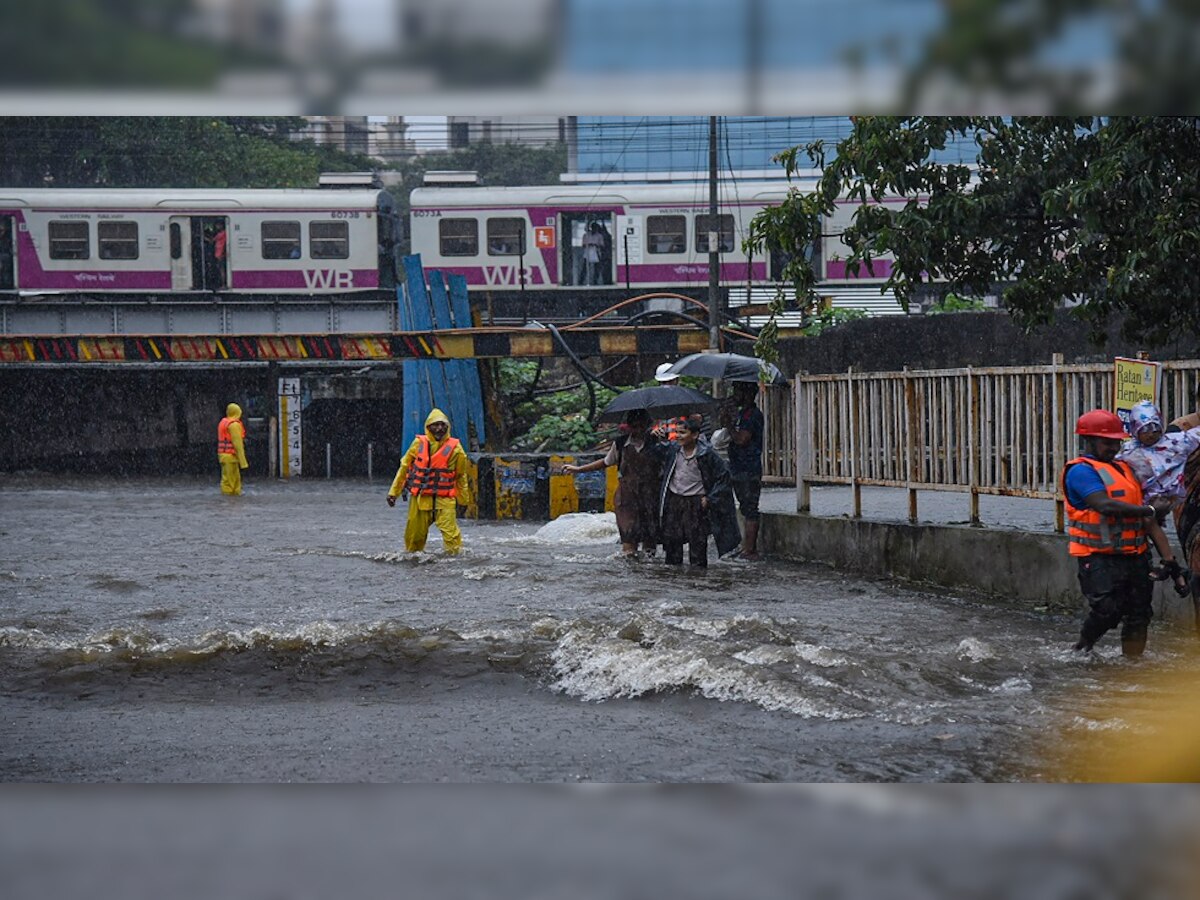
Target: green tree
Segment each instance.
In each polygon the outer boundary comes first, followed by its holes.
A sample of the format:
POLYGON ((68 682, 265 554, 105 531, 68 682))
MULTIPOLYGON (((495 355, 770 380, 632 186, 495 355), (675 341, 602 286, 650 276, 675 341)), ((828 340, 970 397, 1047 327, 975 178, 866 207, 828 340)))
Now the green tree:
POLYGON ((304 124, 303 119, 280 117, 57 117, 0 117, 0 180, 10 186, 101 187, 314 187, 321 171, 373 168, 376 164, 369 158, 351 155, 292 138, 304 124))
POLYGON ((1101 105, 1115 112, 1149 112, 1178 113, 1196 109, 1200 94, 1200 57, 1195 53, 1196 0, 1038 0, 1029 3, 1012 0, 960 0, 943 4, 943 25, 925 41, 904 79, 900 108, 949 106, 967 108, 1008 103, 1067 113, 1101 105))
POLYGON ((598 429, 589 418, 589 412, 596 414, 614 398, 615 392, 597 385, 593 385, 594 403, 585 385, 539 388, 544 365, 534 360, 501 359, 495 363, 495 384, 504 401, 503 406, 507 413, 505 425, 507 433, 514 436, 506 443, 514 449, 532 451, 577 451, 594 447, 603 435, 603 429, 598 429))
MULTIPOLYGON (((970 300, 998 291, 1004 307, 1027 329, 1048 321, 1055 309, 1069 300, 1099 335, 1111 315, 1121 315, 1125 336, 1162 343, 1175 334, 1200 331, 1200 271, 1190 264, 1200 250, 1200 123, 1194 118, 1132 117, 1111 118, 859 117, 830 160, 822 143, 792 148, 777 156, 790 177, 810 159, 823 171, 817 189, 809 194, 794 189, 780 206, 762 211, 753 221, 747 243, 758 251, 765 245, 804 246, 816 237, 838 198, 859 203, 852 225, 845 232, 850 269, 858 270, 886 251, 896 257, 887 285, 905 305, 915 292, 931 285, 970 300), (976 166, 935 162, 930 156, 953 136, 974 136, 979 149, 976 166), (899 196, 907 203, 882 205, 879 201, 899 196)), ((783 273, 801 301, 810 303, 818 275, 802 254, 796 254, 783 273)), ((774 331, 767 328, 760 339, 760 352, 774 354, 774 331)), ((780 312, 786 297, 774 304, 780 312)))

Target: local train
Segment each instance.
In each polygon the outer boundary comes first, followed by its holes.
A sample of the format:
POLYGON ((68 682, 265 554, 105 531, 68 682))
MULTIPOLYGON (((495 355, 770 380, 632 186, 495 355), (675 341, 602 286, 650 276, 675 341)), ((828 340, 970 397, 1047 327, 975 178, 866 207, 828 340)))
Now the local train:
POLYGON ((354 189, 272 190, 182 189, 0 189, 0 291, 29 296, 206 295, 217 292, 258 296, 335 295, 395 291, 397 250, 403 232, 393 199, 386 191, 354 189))
MULTIPOLYGON (((530 295, 571 303, 592 297, 591 308, 613 293, 677 292, 704 298, 709 283, 709 243, 715 240, 720 259, 720 285, 745 299, 773 294, 787 257, 777 251, 755 258, 742 251, 752 217, 765 207, 781 203, 791 185, 782 181, 724 181, 719 184, 718 213, 714 222, 709 212, 708 183, 557 185, 530 187, 424 186, 411 194, 411 245, 427 267, 464 275, 472 294, 494 304, 527 302, 530 295)), ((823 228, 823 237, 810 251, 823 288, 831 293, 848 288, 878 288, 891 274, 892 257, 880 256, 868 272, 851 273, 844 261, 850 250, 840 240, 857 204, 841 204, 823 228)), ((816 183, 795 185, 811 189, 816 183)))
MULTIPOLYGON (((0 296, 106 298, 200 297, 375 299, 393 303, 405 230, 390 193, 377 189, 324 187, 310 190, 0 188, 0 296)), ((409 236, 425 267, 464 275, 476 309, 493 322, 535 317, 570 319, 592 314, 636 293, 676 292, 704 299, 708 286, 710 241, 717 242, 721 288, 744 303, 773 294, 786 258, 778 251, 752 258, 741 249, 754 214, 783 200, 790 185, 779 181, 725 181, 720 182, 717 219, 710 218, 707 183, 565 184, 526 187, 426 186, 412 191, 409 236)), ((811 253, 820 275, 822 293, 875 293, 891 273, 891 258, 879 257, 870 272, 850 273, 841 236, 856 206, 840 204, 811 253)))

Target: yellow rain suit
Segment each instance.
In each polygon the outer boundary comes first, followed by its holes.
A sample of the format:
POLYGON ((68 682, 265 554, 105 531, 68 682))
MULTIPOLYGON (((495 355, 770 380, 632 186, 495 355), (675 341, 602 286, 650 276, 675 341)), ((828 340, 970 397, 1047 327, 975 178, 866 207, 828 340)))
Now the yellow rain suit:
POLYGON ((425 421, 425 437, 429 443, 429 455, 434 458, 450 440, 454 443, 445 465, 454 475, 453 496, 439 496, 436 489, 428 480, 421 486, 409 485, 415 463, 422 451, 422 438, 416 438, 405 454, 388 494, 390 503, 403 492, 408 496, 409 510, 405 533, 405 547, 410 552, 416 552, 424 549, 431 524, 436 524, 442 535, 444 547, 448 554, 458 554, 462 545, 462 536, 457 521, 456 505, 470 506, 471 492, 469 478, 470 462, 461 445, 449 435, 449 420, 441 410, 434 408, 425 421), (448 427, 441 441, 435 439, 428 427, 434 422, 444 422, 448 427))
POLYGON ((241 469, 248 468, 244 447, 245 427, 241 421, 242 411, 237 403, 229 403, 224 417, 218 426, 218 459, 221 469, 221 492, 227 495, 241 495, 242 491, 241 469))

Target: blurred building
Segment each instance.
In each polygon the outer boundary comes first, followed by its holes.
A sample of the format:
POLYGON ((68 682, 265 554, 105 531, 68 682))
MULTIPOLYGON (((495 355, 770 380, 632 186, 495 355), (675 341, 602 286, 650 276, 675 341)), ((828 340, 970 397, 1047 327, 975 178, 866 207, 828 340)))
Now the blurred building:
POLYGON ((372 120, 368 122, 368 155, 387 163, 402 160, 412 156, 416 151, 416 142, 407 136, 408 126, 403 116, 388 116, 380 121, 372 120))
POLYGON ((552 40, 555 34, 563 0, 397 0, 397 9, 400 20, 400 31, 408 45, 424 41, 434 41, 464 44, 486 42, 515 46, 552 40))
MULTIPOLYGON (((563 181, 628 181, 632 182, 704 180, 708 178, 709 116, 574 116, 569 133, 569 171, 563 177, 563 181)), ((783 167, 772 158, 783 150, 822 141, 831 160, 838 142, 849 134, 853 124, 848 116, 824 116, 722 116, 718 118, 717 149, 719 177, 724 180, 785 178, 783 167)), ((972 136, 953 140, 933 157, 940 162, 974 163, 978 149, 972 136)))
POLYGON ((460 149, 477 143, 514 143, 535 146, 545 146, 569 142, 574 125, 574 116, 515 116, 493 115, 489 116, 449 116, 447 123, 449 148, 460 149))
POLYGON ((300 136, 311 140, 318 145, 332 147, 349 153, 364 154, 370 153, 370 122, 367 116, 304 116, 309 125, 300 136))
POLYGON ((407 135, 408 125, 403 116, 372 117, 362 116, 304 116, 308 126, 298 137, 310 139, 318 145, 332 147, 342 151, 370 156, 384 163, 390 163, 410 157, 416 152, 416 142, 407 135))
POLYGON ((286 49, 289 26, 289 14, 285 0, 193 0, 195 7, 194 32, 217 43, 274 57, 282 55, 286 49))

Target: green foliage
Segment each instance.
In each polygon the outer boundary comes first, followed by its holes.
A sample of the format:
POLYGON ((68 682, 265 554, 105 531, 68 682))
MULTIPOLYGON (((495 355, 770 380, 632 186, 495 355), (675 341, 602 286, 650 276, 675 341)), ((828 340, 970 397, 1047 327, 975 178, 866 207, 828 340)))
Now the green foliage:
POLYGON ((547 415, 540 417, 527 432, 511 441, 515 450, 531 451, 578 451, 590 449, 596 445, 600 438, 584 413, 567 416, 547 415))
MULTIPOLYGON (((537 390, 541 368, 538 362, 531 360, 501 359, 495 362, 496 383, 503 399, 503 406, 509 413, 509 434, 517 435, 508 442, 514 449, 528 451, 576 451, 588 449, 596 445, 603 435, 589 421, 590 399, 586 386, 538 394, 537 390)), ((594 385, 595 397, 594 413, 598 414, 616 396, 613 391, 594 385)))
POLYGON ((497 387, 506 397, 511 398, 523 394, 537 375, 539 366, 536 360, 526 359, 500 358, 496 361, 497 387))
MULTIPOLYGON (((823 171, 817 190, 807 195, 794 190, 781 205, 755 216, 747 244, 759 252, 764 246, 805 246, 841 197, 860 204, 845 235, 851 270, 889 251, 896 258, 887 285, 904 305, 925 282, 937 281, 954 294, 977 298, 996 291, 1013 317, 1027 329, 1045 323, 1066 300, 1078 301, 1076 312, 1101 334, 1111 314, 1123 315, 1125 336, 1161 344, 1176 334, 1200 332, 1200 270, 1190 264, 1200 250, 1200 133, 1196 118, 1135 117, 1100 119, 1093 117, 855 117, 852 133, 838 144, 835 158, 826 164, 823 144, 792 148, 778 156, 790 177, 800 168, 802 153, 823 171), (929 157, 954 135, 973 137, 979 147, 977 167, 934 162, 929 157), (907 203, 882 205, 878 201, 899 196, 907 203)), ((799 253, 784 272, 801 305, 810 305, 817 274, 799 253)), ((775 332, 768 327, 759 337, 759 354, 767 359, 774 353, 775 332)))
MULTIPOLYGON (((546 394, 517 404, 513 411, 517 429, 524 423, 530 423, 527 431, 512 440, 512 447, 520 450, 577 451, 594 447, 602 436, 588 418, 589 399, 586 387, 546 394)), ((599 413, 615 396, 615 392, 597 386, 595 412, 599 413)))
POLYGON ((6 81, 10 86, 67 87, 126 86, 212 89, 226 60, 218 48, 170 34, 181 30, 192 10, 184 0, 40 0, 32 3, 7 3, 0 10, 0 54, 5 59, 6 81))
POLYGON ((898 106, 905 109, 953 106, 964 109, 991 106, 1031 108, 1065 113, 1100 106, 1113 113, 1174 113, 1195 107, 1200 74, 1200 56, 1195 53, 1195 0, 1165 0, 1161 2, 1130 2, 1126 0, 1044 0, 1020 3, 995 0, 941 3, 943 19, 940 29, 923 43, 920 54, 905 74, 898 106), (1067 35, 1095 42, 1087 54, 1061 54, 1061 43, 1067 35))
POLYGON ((960 297, 954 293, 949 293, 927 311, 926 315, 935 315, 948 313, 981 311, 985 309, 984 303, 981 299, 960 297))
POLYGON ((866 318, 867 314, 864 310, 843 308, 823 307, 816 312, 810 319, 808 324, 802 329, 802 333, 807 336, 815 336, 830 328, 849 322, 866 318))
POLYGON ((375 164, 367 158, 291 140, 291 135, 304 125, 301 119, 282 117, 55 117, 0 117, 0 178, 5 185, 21 186, 90 187, 315 187, 320 171, 371 169, 375 164))

